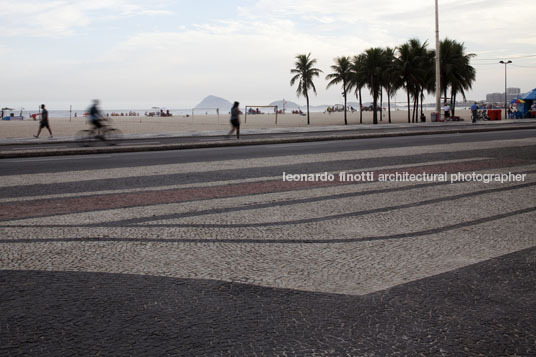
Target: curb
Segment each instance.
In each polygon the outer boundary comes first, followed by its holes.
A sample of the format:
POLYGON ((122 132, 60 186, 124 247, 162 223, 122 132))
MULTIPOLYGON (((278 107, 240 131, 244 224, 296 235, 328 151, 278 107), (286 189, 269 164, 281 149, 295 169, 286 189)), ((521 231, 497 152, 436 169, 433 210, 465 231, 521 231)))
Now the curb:
POLYGON ((206 148, 263 145, 310 142, 321 141, 342 140, 365 139, 387 137, 414 136, 483 132, 508 131, 517 130, 536 129, 536 125, 515 125, 517 126, 452 128, 440 130, 402 131, 383 133, 357 133, 349 134, 339 133, 324 135, 301 137, 295 137, 271 139, 255 139, 235 140, 229 139, 217 141, 193 143, 184 143, 138 146, 129 146, 85 147, 64 149, 42 150, 38 151, 34 150, 13 152, 7 151, 0 151, 0 159, 14 158, 37 157, 68 155, 79 155, 134 152, 155 151, 182 150, 206 148))

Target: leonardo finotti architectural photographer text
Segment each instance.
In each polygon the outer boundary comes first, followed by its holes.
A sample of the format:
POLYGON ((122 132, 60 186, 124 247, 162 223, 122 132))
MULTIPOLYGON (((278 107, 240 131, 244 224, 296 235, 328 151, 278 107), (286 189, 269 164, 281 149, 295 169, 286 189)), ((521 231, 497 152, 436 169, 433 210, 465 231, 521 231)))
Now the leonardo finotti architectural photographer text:
POLYGON ((501 183, 510 182, 524 182, 526 178, 527 174, 505 173, 464 173, 460 172, 456 173, 429 173, 423 172, 418 174, 405 172, 387 173, 376 173, 372 171, 367 172, 351 173, 344 172, 336 173, 331 173, 325 172, 321 173, 299 174, 294 174, 283 172, 283 181, 288 182, 369 182, 377 181, 380 182, 448 182, 452 183, 459 182, 479 182, 486 183, 497 182, 501 183))

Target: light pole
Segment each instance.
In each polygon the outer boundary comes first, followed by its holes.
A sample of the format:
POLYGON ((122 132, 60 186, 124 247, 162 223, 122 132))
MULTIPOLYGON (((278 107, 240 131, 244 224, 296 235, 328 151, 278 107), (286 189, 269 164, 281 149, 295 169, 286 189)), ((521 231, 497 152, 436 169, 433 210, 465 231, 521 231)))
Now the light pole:
POLYGON ((507 105, 507 65, 513 62, 510 59, 506 62, 501 60, 499 63, 505 65, 505 102, 504 111, 505 109, 504 116, 505 121, 507 118, 507 114, 508 110, 507 105))
POLYGON ((441 74, 440 70, 441 68, 440 64, 441 58, 441 54, 439 51, 439 7, 436 0, 435 1, 435 8, 436 30, 436 114, 436 119, 438 122, 441 115, 441 74))
POLYGON ((438 0, 435 0, 435 29, 436 51, 435 67, 436 75, 436 120, 439 121, 441 110, 441 97, 440 74, 440 52, 439 31, 439 27, 438 4, 438 0))

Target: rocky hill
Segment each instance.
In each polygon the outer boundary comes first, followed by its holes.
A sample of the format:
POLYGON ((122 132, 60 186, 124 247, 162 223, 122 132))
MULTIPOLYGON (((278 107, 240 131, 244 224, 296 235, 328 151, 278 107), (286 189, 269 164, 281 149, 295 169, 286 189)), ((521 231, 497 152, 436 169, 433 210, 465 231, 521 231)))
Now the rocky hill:
POLYGON ((222 111, 225 112, 229 111, 232 106, 232 103, 225 99, 216 96, 210 95, 205 98, 197 105, 195 107, 196 109, 200 109, 219 108, 221 112, 222 111))

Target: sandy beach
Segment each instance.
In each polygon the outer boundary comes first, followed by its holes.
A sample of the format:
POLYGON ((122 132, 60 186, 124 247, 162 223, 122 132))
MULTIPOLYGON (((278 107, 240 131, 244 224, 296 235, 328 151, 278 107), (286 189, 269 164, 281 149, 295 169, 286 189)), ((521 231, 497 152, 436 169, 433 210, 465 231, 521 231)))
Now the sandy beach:
MULTIPOLYGON (((127 134, 151 134, 181 132, 191 132, 211 130, 230 130, 228 114, 210 115, 196 115, 192 117, 177 116, 169 117, 113 117, 112 125, 127 134)), ((307 127, 307 117, 295 114, 279 114, 276 125, 275 120, 275 114, 260 114, 258 115, 241 115, 241 129, 307 127)), ((0 138, 28 138, 37 133, 40 121, 26 118, 22 121, 0 121, 0 138)), ((73 136, 77 131, 88 128, 85 117, 57 118, 51 117, 49 120, 54 137, 73 136)), ((326 113, 312 112, 310 116, 310 126, 321 126, 344 125, 344 113, 340 112, 330 114, 326 113)), ((391 111, 391 123, 407 123, 407 110, 391 111)), ((359 112, 347 113, 348 125, 359 125, 359 112)), ((470 121, 471 111, 463 109, 458 109, 455 114, 466 121, 470 121)), ((372 112, 363 112, 363 124, 373 124, 372 112)), ((384 111, 379 125, 388 125, 388 113, 384 111)), ((432 110, 424 111, 429 124, 432 110)), ((46 138, 49 134, 45 128, 41 133, 41 138, 46 138)))

